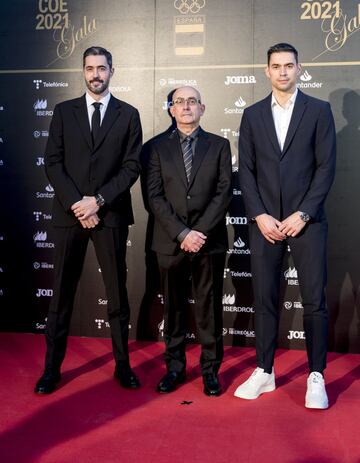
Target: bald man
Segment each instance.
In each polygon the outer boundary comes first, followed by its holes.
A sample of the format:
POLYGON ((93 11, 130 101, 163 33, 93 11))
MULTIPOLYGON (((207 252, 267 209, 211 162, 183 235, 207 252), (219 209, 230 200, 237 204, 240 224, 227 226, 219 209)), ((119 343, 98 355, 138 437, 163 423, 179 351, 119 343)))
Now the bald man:
POLYGON ((202 350, 200 361, 205 395, 218 396, 222 391, 218 378, 218 373, 223 357, 222 322, 222 289, 224 265, 227 246, 227 234, 225 216, 232 195, 231 180, 231 154, 228 140, 204 131, 199 124, 205 108, 198 91, 191 87, 181 87, 174 92, 170 110, 178 128, 155 139, 151 145, 147 179, 149 205, 155 218, 152 248, 157 254, 159 265, 163 275, 165 356, 167 372, 156 387, 159 393, 168 393, 174 391, 178 385, 184 382, 186 377, 185 339, 186 333, 185 319, 188 300, 187 288, 191 279, 195 319, 198 337, 202 350))

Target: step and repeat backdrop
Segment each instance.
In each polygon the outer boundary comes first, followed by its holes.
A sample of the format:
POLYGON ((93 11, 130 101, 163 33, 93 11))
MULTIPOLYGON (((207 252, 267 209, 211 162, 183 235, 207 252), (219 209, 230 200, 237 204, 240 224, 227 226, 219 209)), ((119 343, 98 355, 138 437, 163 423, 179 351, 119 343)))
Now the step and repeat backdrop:
MULTIPOLYGON (((207 109, 201 123, 204 129, 221 135, 231 141, 234 183, 233 198, 227 217, 229 247, 224 275, 224 340, 226 344, 249 346, 254 345, 253 301, 247 224, 238 177, 237 153, 239 126, 244 108, 268 95, 270 88, 264 73, 267 48, 277 42, 291 42, 298 50, 303 67, 298 87, 309 94, 330 101, 335 117, 338 140, 337 176, 327 204, 330 229, 329 242, 328 303, 330 315, 330 349, 342 352, 360 352, 360 304, 359 295, 360 273, 360 216, 359 211, 360 183, 360 73, 360 4, 353 0, 324 1, 208 0, 102 0, 6 0, 1 3, 0 30, 0 188, 1 205, 0 226, 0 322, 2 330, 43 333, 52 292, 54 243, 51 222, 51 205, 54 192, 44 172, 44 154, 51 117, 57 102, 83 95, 82 52, 91 45, 102 45, 113 53, 115 73, 111 82, 111 93, 140 109, 145 141, 166 130, 171 124, 167 109, 168 95, 174 88, 186 84, 198 88, 207 109)), ((130 336, 135 339, 160 340, 163 334, 162 293, 155 257, 148 248, 151 226, 139 180, 132 190, 136 224, 131 227, 128 243, 128 287, 132 310, 130 336)), ((105 337, 110 335, 106 312, 107 302, 100 271, 91 242, 76 297, 71 334, 105 337)), ((304 349, 303 312, 296 269, 289 253, 284 261, 279 346, 304 349)), ((189 342, 197 342, 190 311, 194 301, 189 293, 189 342)), ((142 159, 146 167, 146 149, 142 159)))

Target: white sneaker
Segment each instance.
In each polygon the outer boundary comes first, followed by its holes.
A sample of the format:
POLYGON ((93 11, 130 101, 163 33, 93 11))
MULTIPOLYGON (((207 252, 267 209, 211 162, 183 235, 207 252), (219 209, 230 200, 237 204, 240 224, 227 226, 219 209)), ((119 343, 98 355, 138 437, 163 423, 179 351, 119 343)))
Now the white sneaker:
POLYGON ((328 403, 328 399, 325 387, 324 377, 318 372, 312 372, 309 376, 307 380, 307 390, 305 398, 305 407, 315 409, 327 409, 329 404, 328 403))
POLYGON ((235 390, 234 396, 245 399, 252 400, 258 398, 261 394, 275 390, 275 379, 274 370, 273 368, 271 374, 265 373, 264 369, 257 367, 248 379, 235 390))

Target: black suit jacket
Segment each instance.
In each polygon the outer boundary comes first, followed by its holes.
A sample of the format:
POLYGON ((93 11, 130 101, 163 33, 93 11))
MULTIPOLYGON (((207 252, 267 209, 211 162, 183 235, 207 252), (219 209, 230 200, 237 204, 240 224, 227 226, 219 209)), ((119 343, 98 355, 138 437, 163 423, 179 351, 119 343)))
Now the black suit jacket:
POLYGON ((244 112, 240 128, 239 151, 239 167, 241 188, 247 212, 250 219, 262 213, 266 213, 281 221, 297 210, 309 213, 313 222, 325 220, 324 203, 334 178, 335 170, 336 146, 334 121, 329 103, 306 95, 299 90, 282 152, 278 143, 271 107, 271 95, 248 108, 244 112))
POLYGON ((179 138, 176 130, 157 139, 151 144, 147 178, 149 204, 155 218, 154 232, 152 244, 152 249, 157 252, 168 255, 175 255, 179 250, 178 235, 187 227, 204 233, 207 237, 206 243, 200 251, 205 253, 224 252, 227 248, 227 233, 225 219, 226 211, 232 196, 231 179, 231 155, 229 141, 219 136, 204 131, 200 128, 189 183, 187 181, 179 138))
POLYGON ((50 127, 49 137, 45 154, 45 162, 46 172, 55 192, 53 207, 53 224, 57 226, 72 226, 78 222, 71 210, 71 206, 85 195, 92 196, 99 192, 104 198, 107 204, 100 208, 98 215, 106 226, 116 227, 122 224, 133 224, 133 216, 130 193, 130 188, 138 177, 140 170, 140 163, 139 158, 142 140, 142 131, 138 111, 130 105, 111 96, 99 133, 94 147, 92 143, 85 96, 64 102, 56 105, 50 127))

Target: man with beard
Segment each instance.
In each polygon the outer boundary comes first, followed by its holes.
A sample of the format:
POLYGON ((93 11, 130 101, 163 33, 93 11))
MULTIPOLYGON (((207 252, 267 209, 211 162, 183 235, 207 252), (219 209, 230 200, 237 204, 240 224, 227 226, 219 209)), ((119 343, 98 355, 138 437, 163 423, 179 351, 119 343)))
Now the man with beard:
POLYGON ((113 97, 108 88, 113 73, 111 53, 100 47, 90 47, 83 54, 83 73, 87 89, 85 96, 57 104, 55 108, 45 154, 46 173, 55 191, 52 217, 54 229, 55 253, 55 277, 53 294, 47 319, 46 338, 47 348, 44 372, 34 388, 37 394, 51 394, 61 378, 60 369, 65 353, 75 294, 82 269, 89 239, 92 240, 101 269, 108 300, 107 305, 114 357, 116 363, 114 375, 123 387, 136 389, 140 385, 138 379, 130 368, 128 342, 129 306, 126 285, 126 245, 129 225, 133 223, 130 188, 138 178, 140 167, 139 158, 142 140, 142 131, 138 111, 128 104, 113 97))

